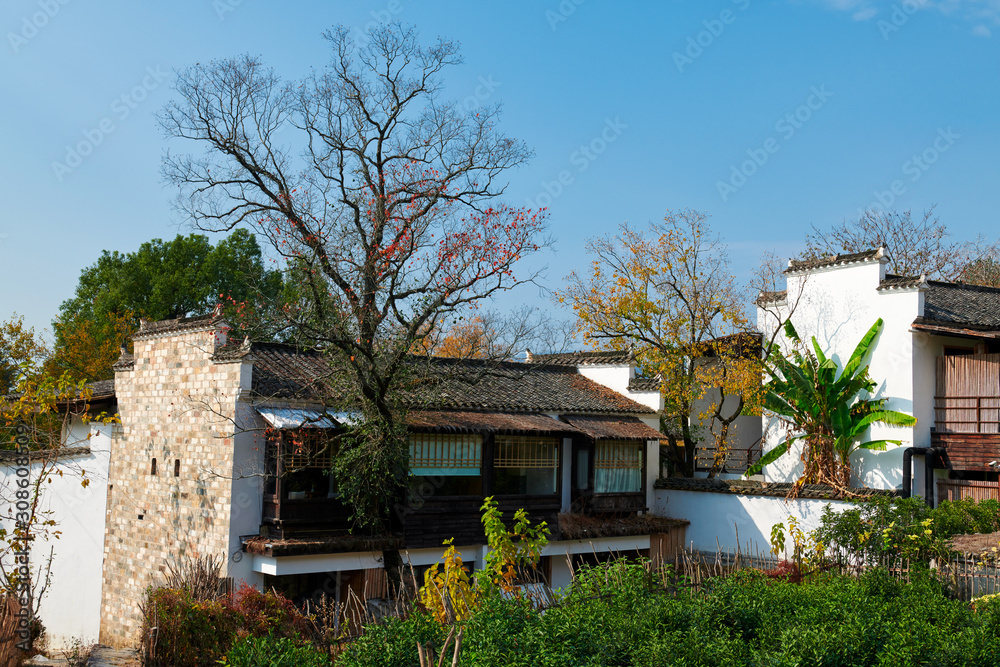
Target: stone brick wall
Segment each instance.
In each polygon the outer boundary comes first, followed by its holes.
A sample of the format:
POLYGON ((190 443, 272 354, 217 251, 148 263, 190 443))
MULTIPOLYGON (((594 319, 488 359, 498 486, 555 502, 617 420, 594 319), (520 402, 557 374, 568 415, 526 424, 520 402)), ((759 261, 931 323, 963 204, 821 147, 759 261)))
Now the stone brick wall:
POLYGON ((134 367, 116 370, 116 395, 123 424, 122 435, 112 445, 104 553, 100 642, 117 647, 136 646, 141 624, 139 605, 148 586, 162 583, 168 563, 184 557, 227 556, 232 492, 234 424, 240 381, 240 363, 217 363, 211 358, 217 346, 224 343, 224 326, 217 318, 172 329, 137 334, 134 338, 134 367))

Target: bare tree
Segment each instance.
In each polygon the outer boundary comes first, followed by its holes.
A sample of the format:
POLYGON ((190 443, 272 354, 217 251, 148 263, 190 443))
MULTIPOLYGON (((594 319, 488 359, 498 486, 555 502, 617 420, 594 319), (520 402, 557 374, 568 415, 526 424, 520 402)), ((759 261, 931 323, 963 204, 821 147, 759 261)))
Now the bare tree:
POLYGON ((882 246, 886 249, 890 261, 889 268, 894 274, 918 276, 925 273, 928 278, 943 280, 959 280, 967 266, 979 258, 998 253, 998 244, 980 235, 972 241, 951 241, 947 227, 935 213, 936 206, 932 206, 918 219, 914 218, 909 210, 902 212, 871 209, 862 214, 857 221, 845 221, 825 232, 813 225, 813 231, 806 238, 807 247, 806 256, 812 258, 833 254, 861 252, 882 246))
POLYGON ((532 154, 525 145, 499 132, 499 104, 468 111, 440 99, 442 71, 462 62, 457 44, 444 40, 422 47, 414 30, 394 23, 373 30, 365 44, 355 44, 345 27, 324 33, 333 51, 330 65, 301 81, 285 82, 255 58, 247 56, 190 67, 179 72, 176 88, 179 97, 161 112, 160 123, 169 138, 192 140, 206 149, 202 156, 167 154, 162 167, 167 180, 179 188, 178 209, 199 229, 219 231, 245 224, 268 239, 298 282, 297 305, 283 313, 300 338, 328 351, 340 385, 331 389, 331 400, 343 397, 366 416, 364 428, 347 439, 337 464, 342 490, 363 525, 383 519, 405 480, 407 453, 401 418, 411 345, 442 321, 495 294, 536 278, 514 275, 514 263, 544 246, 544 214, 504 205, 503 173, 526 163, 532 154))

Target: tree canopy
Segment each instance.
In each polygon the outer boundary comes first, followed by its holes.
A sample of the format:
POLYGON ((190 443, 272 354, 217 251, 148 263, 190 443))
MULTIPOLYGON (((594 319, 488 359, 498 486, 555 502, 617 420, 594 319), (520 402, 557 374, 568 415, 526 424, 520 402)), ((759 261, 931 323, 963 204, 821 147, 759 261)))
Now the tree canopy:
POLYGON ((671 438, 680 433, 678 446, 665 449, 668 460, 687 477, 694 474, 696 450, 699 440, 712 438, 721 459, 726 457, 728 426, 757 400, 760 383, 759 355, 739 342, 752 330, 746 307, 748 300, 729 271, 726 248, 711 230, 705 214, 691 209, 668 213, 661 223, 652 223, 643 231, 623 224, 617 236, 591 239, 587 247, 594 259, 587 274, 572 273, 557 298, 571 304, 579 319, 579 328, 588 342, 601 349, 633 351, 645 373, 659 377, 665 403, 664 430, 671 438), (728 336, 736 344, 715 343, 728 336), (709 432, 698 432, 699 423, 708 425, 709 432))
POLYGON ((268 335, 260 313, 280 301, 283 280, 279 271, 265 268, 261 250, 253 234, 243 229, 237 229, 213 246, 206 235, 192 234, 167 241, 155 239, 143 244, 134 252, 104 251, 97 262, 83 270, 73 298, 64 302, 54 323, 55 347, 50 367, 57 374, 67 370, 75 379, 98 380, 112 377, 111 365, 141 318, 152 320, 171 319, 210 312, 219 303, 227 304, 232 322, 240 334, 268 335))
POLYGON ((325 349, 345 386, 335 395, 365 413, 365 427, 346 437, 337 463, 341 491, 355 509, 355 518, 366 524, 384 516, 406 481, 407 448, 401 418, 409 357, 413 344, 474 304, 535 277, 514 275, 515 263, 542 247, 545 215, 503 203, 505 171, 524 165, 532 155, 526 146, 499 131, 500 105, 467 110, 442 98, 443 71, 462 62, 457 43, 441 39, 425 47, 412 27, 386 23, 374 28, 362 44, 343 26, 324 33, 333 53, 328 66, 298 81, 285 81, 255 57, 245 56, 195 65, 179 71, 175 99, 162 110, 159 122, 168 136, 199 149, 197 154, 168 154, 163 163, 165 178, 179 188, 178 209, 196 228, 219 231, 246 224, 264 237, 295 271, 296 305, 281 313, 295 338, 325 349))
POLYGON ((25 326, 22 317, 15 314, 8 320, 0 323, 0 397, 14 391, 27 369, 36 368, 48 354, 46 348, 33 329, 25 326))

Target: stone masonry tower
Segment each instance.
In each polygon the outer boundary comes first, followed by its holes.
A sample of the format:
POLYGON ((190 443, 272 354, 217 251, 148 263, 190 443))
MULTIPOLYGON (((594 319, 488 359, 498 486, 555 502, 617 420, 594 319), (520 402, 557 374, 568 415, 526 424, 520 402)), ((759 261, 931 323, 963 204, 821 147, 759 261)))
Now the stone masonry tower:
POLYGON ((134 339, 134 355, 124 354, 115 366, 115 389, 123 425, 121 437, 112 444, 104 551, 100 642, 115 646, 135 646, 141 624, 139 605, 148 586, 162 583, 166 564, 185 557, 227 556, 229 542, 236 404, 240 388, 241 364, 213 357, 226 340, 226 326, 218 309, 212 315, 151 323, 143 322, 134 339))

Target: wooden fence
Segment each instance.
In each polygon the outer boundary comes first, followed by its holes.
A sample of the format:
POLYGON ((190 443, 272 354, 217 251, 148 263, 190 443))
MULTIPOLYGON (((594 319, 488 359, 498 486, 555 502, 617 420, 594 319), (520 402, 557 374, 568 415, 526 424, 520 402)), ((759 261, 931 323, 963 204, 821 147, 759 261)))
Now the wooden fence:
POLYGON ((1000 433, 1000 354, 983 354, 977 355, 942 356, 936 359, 935 424, 938 431, 950 433, 1000 433))
POLYGON ((941 480, 937 480, 937 492, 939 501, 947 500, 952 501, 971 499, 978 501, 991 499, 998 500, 998 483, 991 481, 941 480))

